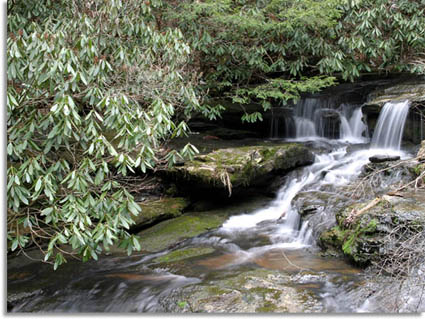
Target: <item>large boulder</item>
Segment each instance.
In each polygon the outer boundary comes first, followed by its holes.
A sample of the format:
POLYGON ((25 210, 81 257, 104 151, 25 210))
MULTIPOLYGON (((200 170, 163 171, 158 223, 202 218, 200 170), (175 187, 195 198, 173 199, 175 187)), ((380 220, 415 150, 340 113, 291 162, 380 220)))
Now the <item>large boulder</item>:
POLYGON ((413 191, 399 192, 393 196, 385 195, 376 200, 377 204, 365 210, 350 222, 347 222, 355 211, 359 212, 367 206, 370 202, 354 204, 336 213, 337 225, 331 229, 322 233, 319 242, 322 247, 329 250, 337 250, 359 265, 367 265, 373 262, 382 262, 382 260, 392 258, 393 250, 400 245, 401 242, 416 234, 425 230, 425 190, 417 190, 413 191))
POLYGON ((174 247, 186 239, 192 238, 206 232, 220 227, 230 215, 239 214, 248 210, 262 207, 269 201, 265 198, 260 197, 256 198, 249 198, 243 203, 236 203, 204 212, 188 212, 181 216, 163 221, 149 228, 145 229, 138 233, 140 237, 140 244, 144 252, 156 252, 168 248, 174 247))
POLYGON ((268 183, 273 176, 277 173, 290 171, 298 167, 312 163, 314 158, 313 154, 303 145, 293 143, 274 146, 249 146, 232 148, 220 149, 204 155, 197 156, 194 160, 187 162, 180 166, 176 166, 166 173, 177 181, 178 185, 189 186, 192 192, 207 190, 221 191, 226 190, 229 195, 236 190, 255 186, 259 187, 268 183))
POLYGON ((219 227, 225 220, 227 216, 223 214, 187 214, 182 216, 164 221, 137 234, 140 236, 140 244, 143 251, 154 252, 162 250, 176 245, 186 239, 194 237, 209 230, 219 227))

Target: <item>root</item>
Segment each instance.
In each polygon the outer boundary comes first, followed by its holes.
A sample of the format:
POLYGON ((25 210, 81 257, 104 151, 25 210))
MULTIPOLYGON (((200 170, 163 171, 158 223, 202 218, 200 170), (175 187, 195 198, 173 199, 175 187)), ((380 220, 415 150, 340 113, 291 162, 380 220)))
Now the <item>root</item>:
POLYGON ((232 182, 231 184, 229 173, 228 175, 227 171, 222 171, 220 174, 220 179, 224 186, 228 189, 229 195, 230 198, 232 194, 232 182))

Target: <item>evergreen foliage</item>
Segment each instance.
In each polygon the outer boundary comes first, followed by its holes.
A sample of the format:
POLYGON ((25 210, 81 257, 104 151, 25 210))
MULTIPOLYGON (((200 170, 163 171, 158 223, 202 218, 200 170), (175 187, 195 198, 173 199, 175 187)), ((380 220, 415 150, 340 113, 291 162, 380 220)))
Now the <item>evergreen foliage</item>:
POLYGON ((364 73, 411 72, 425 74, 425 2, 421 0, 408 1, 404 0, 385 1, 359 0, 230 0, 206 1, 185 0, 177 2, 170 2, 167 19, 170 25, 180 28, 195 51, 192 57, 192 64, 198 67, 204 78, 211 97, 225 94, 240 103, 259 102, 267 109, 270 103, 285 103, 289 100, 297 100, 301 92, 313 92, 336 83, 334 76, 338 76, 343 80, 354 80, 364 73), (271 93, 278 83, 284 89, 271 93), (286 87, 291 87, 290 92, 286 91, 286 87), (264 101, 266 94, 268 99, 264 101))
POLYGON ((185 121, 193 111, 201 111, 208 115, 209 110, 199 105, 198 98, 193 85, 197 83, 197 76, 188 70, 187 65, 190 49, 179 30, 171 29, 161 32, 157 29, 153 10, 159 10, 160 1, 60 1, 8 1, 8 86, 7 90, 8 170, 7 196, 8 200, 8 248, 12 251, 48 241, 47 249, 41 246, 47 261, 53 261, 55 268, 66 260, 62 245, 69 244, 73 253, 81 256, 84 260, 97 257, 102 248, 118 243, 130 252, 140 248, 137 238, 127 232, 132 222, 131 216, 141 212, 133 197, 120 181, 122 177, 137 170, 144 172, 159 165, 171 164, 179 157, 192 157, 197 151, 193 145, 188 145, 180 151, 167 152, 161 147, 169 138, 184 135, 188 129, 185 121))

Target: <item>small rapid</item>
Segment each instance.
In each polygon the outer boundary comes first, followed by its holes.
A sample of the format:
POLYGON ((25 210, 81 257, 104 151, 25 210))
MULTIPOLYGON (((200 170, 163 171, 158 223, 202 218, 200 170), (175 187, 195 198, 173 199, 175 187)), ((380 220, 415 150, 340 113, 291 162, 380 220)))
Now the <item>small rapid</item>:
MULTIPOLYGON (((35 282, 42 287, 16 306, 13 311, 74 311, 147 312, 180 311, 188 299, 200 292, 201 300, 209 300, 210 291, 223 290, 223 281, 235 277, 245 278, 243 283, 230 284, 225 281, 225 298, 252 293, 251 289, 273 289, 286 292, 295 287, 309 293, 304 296, 312 305, 309 311, 320 312, 366 312, 379 309, 379 302, 362 297, 357 289, 362 272, 340 259, 332 259, 321 256, 317 241, 317 231, 335 224, 335 211, 348 205, 353 186, 371 157, 377 155, 396 155, 403 159, 410 158, 410 154, 399 149, 403 125, 396 121, 409 103, 391 104, 384 108, 371 145, 367 145, 367 127, 364 123, 361 107, 348 106, 333 114, 341 117, 342 129, 339 139, 328 139, 318 135, 315 121, 314 100, 309 100, 303 104, 304 110, 299 110, 295 122, 297 138, 285 141, 307 142, 315 155, 313 164, 299 168, 285 175, 283 184, 272 201, 257 208, 240 210, 225 220, 221 227, 181 241, 174 247, 137 256, 104 257, 100 260, 74 266, 71 262, 52 275, 44 265, 36 270, 31 266, 20 268, 21 272, 36 272, 28 281, 18 279, 9 286, 18 291, 22 290, 22 283, 31 285, 35 282), (324 204, 311 218, 301 215, 300 202, 306 198, 320 199, 324 204), (200 248, 207 250, 206 254, 173 262, 163 262, 174 252, 200 248), (385 128, 397 122, 396 129, 390 130, 385 128), (351 144, 361 143, 352 149, 351 144), (267 277, 262 276, 267 269, 267 277)), ((214 303, 215 294, 206 311, 214 311, 223 305, 214 303)), ((233 300, 231 305, 222 306, 225 311, 233 311, 235 306, 233 300)), ((240 311, 246 311, 252 301, 264 298, 257 295, 240 311)))
POLYGON ((270 231, 269 236, 275 247, 286 248, 302 248, 313 245, 314 242, 311 237, 311 230, 307 222, 301 224, 301 218, 293 202, 294 197, 302 191, 320 191, 324 189, 328 191, 348 184, 356 178, 361 172, 364 165, 368 163, 371 156, 378 155, 397 155, 404 159, 410 157, 407 153, 400 151, 380 149, 370 149, 362 150, 347 154, 347 147, 343 147, 332 151, 328 154, 316 154, 314 163, 312 165, 291 173, 287 177, 287 182, 282 186, 278 192, 275 200, 267 207, 257 210, 252 213, 239 215, 230 217, 222 226, 219 231, 232 236, 237 236, 241 233, 254 231, 254 229, 266 221, 272 221, 276 222, 276 227, 270 231))

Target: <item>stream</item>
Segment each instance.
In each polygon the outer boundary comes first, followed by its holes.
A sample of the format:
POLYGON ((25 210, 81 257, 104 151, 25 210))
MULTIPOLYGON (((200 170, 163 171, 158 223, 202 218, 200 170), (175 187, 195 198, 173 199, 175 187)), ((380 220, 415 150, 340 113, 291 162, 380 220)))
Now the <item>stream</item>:
MULTIPOLYGON (((375 147, 371 147, 359 138, 362 132, 351 135, 345 132, 343 138, 334 140, 321 137, 301 136, 287 141, 306 143, 314 150, 315 158, 314 164, 290 172, 286 177, 274 200, 249 209, 244 208, 232 215, 218 228, 186 240, 171 248, 155 253, 137 253, 131 256, 101 256, 99 260, 85 263, 70 261, 53 273, 50 265, 17 259, 8 261, 8 295, 17 297, 12 312, 321 312, 368 312, 385 311, 385 305, 370 299, 365 292, 378 289, 364 271, 350 264, 342 258, 323 255, 317 244, 318 234, 335 223, 335 211, 355 201, 352 197, 353 185, 372 155, 397 155, 405 159, 413 156, 394 145, 383 149, 379 149, 379 137, 374 139, 375 147), (185 252, 187 256, 179 256, 176 252, 185 252), (315 210, 315 214, 308 214, 308 210, 315 210)), ((383 190, 400 177, 393 173, 381 186, 383 190)), ((352 127, 353 133, 358 125, 354 123, 352 127)), ((299 125, 305 130, 305 121, 299 125)), ((306 133, 311 134, 311 124, 306 133)))

